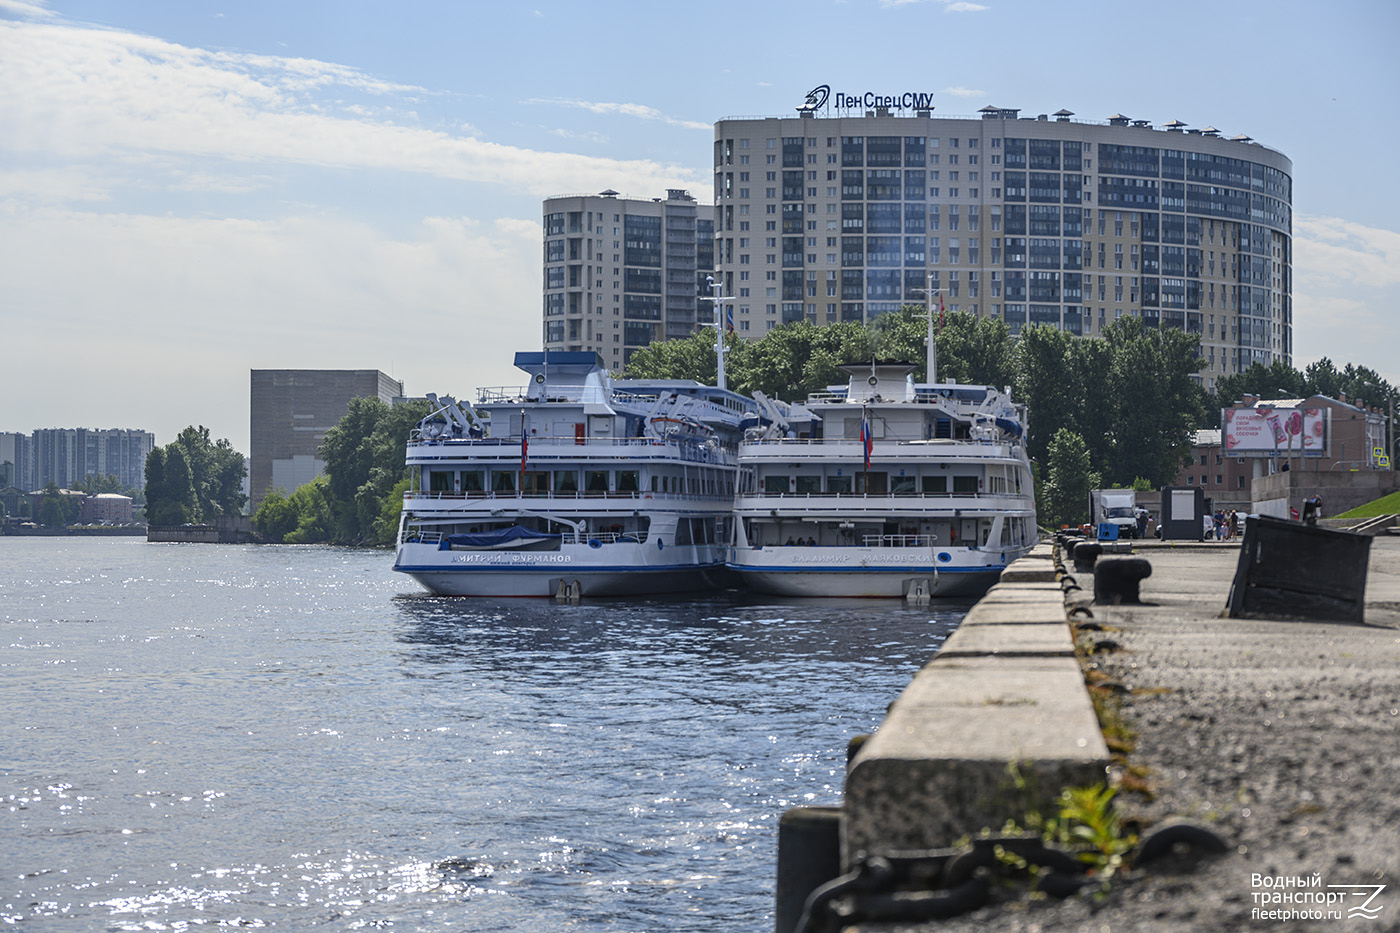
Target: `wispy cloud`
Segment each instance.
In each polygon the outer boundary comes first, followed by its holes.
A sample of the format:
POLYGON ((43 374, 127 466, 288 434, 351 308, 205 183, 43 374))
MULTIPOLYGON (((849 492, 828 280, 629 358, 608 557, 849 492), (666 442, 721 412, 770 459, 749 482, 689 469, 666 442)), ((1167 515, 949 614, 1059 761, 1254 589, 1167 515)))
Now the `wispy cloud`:
POLYGON ((1400 233, 1366 226, 1339 218, 1304 216, 1295 217, 1294 231, 1297 262, 1319 281, 1335 281, 1377 289, 1400 285, 1400 233))
POLYGON ((987 92, 981 89, 968 88, 961 86, 955 86, 942 89, 940 93, 950 96, 962 98, 978 98, 987 96, 987 92))
POLYGON ((922 3, 937 3, 942 5, 945 12, 959 13, 966 12, 979 12, 989 9, 988 6, 966 0, 879 0, 882 8, 890 9, 922 3))
POLYGON ((0 0, 0 12, 3 12, 23 17, 37 19, 46 19, 55 17, 54 12, 46 8, 43 2, 26 2, 26 0, 0 0))
POLYGON ((571 130, 564 128, 555 128, 548 131, 552 134, 566 139, 572 139, 584 141, 592 143, 604 143, 608 141, 608 137, 605 135, 596 131, 586 131, 582 132, 571 130))
MULTIPOLYGON (((386 81, 341 65, 307 59, 211 52, 121 31, 67 24, 0 22, 0 127, 0 155, 7 151, 18 159, 83 160, 148 155, 395 170, 451 179, 507 185, 535 195, 617 186, 620 178, 639 189, 698 186, 692 171, 644 160, 618 160, 523 148, 417 126, 413 104, 426 90, 386 81), (373 106, 328 99, 326 90, 370 95, 373 106)), ((687 125, 639 105, 592 105, 607 111, 687 125)))
POLYGON ((549 104, 576 108, 602 115, 622 115, 647 120, 653 120, 679 127, 709 131, 713 129, 712 124, 698 121, 690 121, 672 117, 655 108, 646 105, 630 103, 597 102, 574 99, 554 99, 536 98, 523 101, 529 104, 549 104))
POLYGON ((1400 302, 1400 232, 1375 228, 1337 218, 1295 215, 1293 249, 1294 365, 1298 367, 1327 355, 1339 365, 1348 361, 1373 368, 1394 384, 1400 384, 1400 362, 1393 349, 1400 346, 1400 322, 1392 311, 1400 302))

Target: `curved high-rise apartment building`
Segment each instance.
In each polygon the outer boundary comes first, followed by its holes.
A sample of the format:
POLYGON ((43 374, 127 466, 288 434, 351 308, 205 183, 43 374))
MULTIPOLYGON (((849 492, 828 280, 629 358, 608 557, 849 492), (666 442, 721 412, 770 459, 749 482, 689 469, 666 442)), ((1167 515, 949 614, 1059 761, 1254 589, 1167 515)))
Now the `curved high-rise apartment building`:
MULTIPOLYGON (((787 321, 865 321, 908 303, 925 303, 930 289, 946 308, 1002 318, 1014 332, 1030 324, 1049 324, 1079 335, 1095 335, 1120 315, 1138 315, 1150 326, 1181 328, 1201 336, 1204 383, 1277 358, 1291 363, 1291 161, 1246 137, 1224 138, 1214 128, 1191 129, 1176 121, 1157 127, 1116 114, 1103 123, 1074 120, 1067 110, 1026 120, 1018 111, 989 107, 972 117, 936 117, 927 109, 898 109, 900 97, 878 98, 876 108, 849 116, 818 113, 810 99, 794 118, 725 118, 714 125, 715 262, 742 336, 756 338, 787 321)), ((903 95, 906 102, 927 106, 926 95, 903 95)), ((860 99, 843 95, 849 109, 860 99)))

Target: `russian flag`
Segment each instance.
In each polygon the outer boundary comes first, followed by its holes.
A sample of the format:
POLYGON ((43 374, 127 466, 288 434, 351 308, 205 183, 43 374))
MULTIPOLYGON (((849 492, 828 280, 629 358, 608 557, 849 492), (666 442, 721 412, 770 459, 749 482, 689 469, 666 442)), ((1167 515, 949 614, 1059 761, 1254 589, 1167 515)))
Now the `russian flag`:
POLYGON ((864 467, 867 472, 870 468, 872 447, 873 443, 869 425, 868 418, 863 417, 861 422, 860 435, 864 456, 864 467))

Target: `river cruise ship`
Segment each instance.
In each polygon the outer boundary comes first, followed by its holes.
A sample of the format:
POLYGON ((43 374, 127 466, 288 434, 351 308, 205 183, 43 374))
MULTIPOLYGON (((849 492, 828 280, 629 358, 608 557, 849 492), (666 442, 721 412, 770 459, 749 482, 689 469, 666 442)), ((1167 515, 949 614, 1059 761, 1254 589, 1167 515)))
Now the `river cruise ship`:
POLYGON ((741 418, 752 402, 735 393, 686 380, 613 380, 596 352, 520 352, 514 363, 530 377, 526 388, 483 388, 475 405, 429 396, 437 407, 410 436, 406 458, 412 480, 401 516, 394 569, 409 575, 437 595, 503 597, 566 597, 623 596, 690 591, 720 584, 725 575, 726 544, 730 540, 741 418))
POLYGON ((950 383, 915 384, 910 363, 872 363, 844 366, 849 382, 809 397, 804 406, 787 407, 756 395, 767 416, 765 425, 749 430, 738 448, 741 476, 735 511, 735 536, 729 564, 750 590, 796 596, 917 598, 979 595, 991 586, 1006 565, 1029 551, 1037 537, 1032 477, 1025 444, 1025 408, 1012 402, 1008 389, 950 383))

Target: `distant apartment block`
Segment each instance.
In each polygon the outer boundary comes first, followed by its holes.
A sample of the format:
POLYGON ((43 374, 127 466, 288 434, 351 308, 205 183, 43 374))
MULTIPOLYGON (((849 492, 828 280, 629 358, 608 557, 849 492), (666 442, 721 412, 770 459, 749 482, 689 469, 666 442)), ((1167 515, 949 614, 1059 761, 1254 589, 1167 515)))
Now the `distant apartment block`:
POLYGON ((0 432, 0 488, 14 487, 26 491, 33 490, 32 451, 31 441, 28 435, 16 432, 0 432))
POLYGON ((8 460, 10 455, 16 456, 16 485, 31 490, 39 489, 52 482, 61 488, 68 488, 91 476, 113 476, 126 487, 141 488, 144 484, 145 459, 155 445, 154 433, 136 429, 51 429, 35 429, 26 445, 17 441, 23 435, 0 435, 0 461, 8 460))
POLYGON ((544 347, 549 350, 598 352, 612 369, 621 369, 633 352, 656 341, 687 337, 695 332, 699 323, 713 321, 713 305, 700 297, 710 294, 705 278, 714 271, 713 207, 698 204, 685 190, 670 189, 664 199, 640 200, 622 198, 612 189, 597 194, 553 197, 544 201, 544 276, 543 287, 544 347))
POLYGON ((251 508, 255 510, 269 491, 280 488, 289 494, 324 471, 324 462, 319 459, 319 448, 326 433, 347 414, 351 399, 374 396, 390 404, 403 396, 403 383, 377 370, 251 370, 249 485, 251 508))

